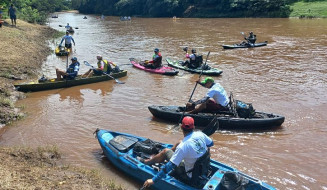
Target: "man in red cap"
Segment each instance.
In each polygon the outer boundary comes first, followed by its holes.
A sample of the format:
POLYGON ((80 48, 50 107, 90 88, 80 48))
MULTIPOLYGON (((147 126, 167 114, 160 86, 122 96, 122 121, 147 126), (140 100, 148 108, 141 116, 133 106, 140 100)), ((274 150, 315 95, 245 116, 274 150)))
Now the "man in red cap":
POLYGON ((194 118, 187 116, 183 118, 181 128, 183 132, 184 138, 180 142, 176 144, 170 149, 167 148, 163 150, 158 154, 149 159, 143 161, 146 165, 151 165, 155 163, 161 163, 166 160, 168 161, 158 174, 151 179, 146 180, 143 187, 148 187, 152 185, 159 179, 163 177, 170 172, 175 169, 175 173, 178 177, 184 181, 190 181, 193 172, 189 172, 193 169, 196 160, 206 153, 209 147, 213 146, 213 142, 212 139, 200 131, 194 131, 194 118))

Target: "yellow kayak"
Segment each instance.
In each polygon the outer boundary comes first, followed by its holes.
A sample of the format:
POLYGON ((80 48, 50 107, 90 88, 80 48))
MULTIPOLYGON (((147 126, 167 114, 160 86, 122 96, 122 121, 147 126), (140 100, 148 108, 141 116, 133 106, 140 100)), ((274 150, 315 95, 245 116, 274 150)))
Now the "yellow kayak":
POLYGON ((60 46, 56 47, 55 52, 56 55, 61 56, 65 56, 69 55, 69 54, 71 50, 65 47, 62 46, 58 47, 60 46))

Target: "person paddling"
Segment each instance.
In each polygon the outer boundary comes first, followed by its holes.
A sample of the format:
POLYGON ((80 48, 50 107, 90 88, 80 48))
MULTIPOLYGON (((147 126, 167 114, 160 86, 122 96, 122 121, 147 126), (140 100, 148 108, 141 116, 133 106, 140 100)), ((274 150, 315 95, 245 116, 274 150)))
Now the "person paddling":
POLYGON ((61 80, 62 78, 64 79, 68 79, 70 80, 75 79, 75 78, 78 74, 80 63, 78 62, 76 57, 73 57, 71 60, 72 62, 69 66, 66 71, 63 71, 57 68, 56 69, 57 80, 61 80))
POLYGON ((93 69, 91 69, 81 76, 84 78, 87 78, 92 76, 94 75, 99 76, 105 74, 103 73, 110 74, 112 71, 115 72, 120 70, 118 66, 112 62, 106 60, 100 55, 99 55, 96 57, 98 61, 97 64, 98 67, 93 69), (114 69, 112 69, 112 66, 114 66, 114 69))
POLYGON ((225 90, 219 83, 215 82, 213 78, 211 77, 207 77, 201 82, 200 77, 197 81, 197 83, 204 87, 209 89, 206 95, 206 96, 201 99, 194 102, 192 101, 187 103, 186 106, 187 113, 194 114, 196 114, 203 111, 214 113, 220 111, 228 111, 229 109, 229 99, 225 90))
POLYGON ((202 157, 204 155, 209 151, 208 147, 214 146, 213 140, 201 131, 194 131, 194 118, 187 116, 183 118, 181 128, 182 129, 184 138, 180 142, 176 144, 170 149, 167 148, 163 150, 158 154, 149 159, 141 160, 144 164, 150 165, 156 163, 161 163, 165 161, 169 161, 164 166, 152 179, 148 179, 145 181, 143 186, 144 188, 149 187, 169 173, 174 170, 173 176, 188 184, 192 184, 195 182, 191 181, 194 165, 198 158, 202 157))
POLYGON ((250 46, 254 46, 256 40, 256 36, 252 31, 249 33, 249 37, 246 37, 243 39, 247 40, 247 41, 250 46))
POLYGON ((158 48, 155 48, 154 50, 154 54, 151 61, 146 61, 144 62, 144 66, 148 68, 154 69, 158 68, 162 66, 162 57, 161 53, 160 53, 158 48))

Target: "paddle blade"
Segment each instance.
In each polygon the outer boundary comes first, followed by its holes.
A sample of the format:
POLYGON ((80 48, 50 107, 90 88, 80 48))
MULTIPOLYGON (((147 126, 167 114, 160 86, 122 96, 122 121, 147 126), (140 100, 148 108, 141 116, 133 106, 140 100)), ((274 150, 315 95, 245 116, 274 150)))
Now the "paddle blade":
POLYGON ((219 122, 216 116, 215 118, 214 116, 213 120, 201 131, 204 133, 208 136, 209 136, 215 133, 215 132, 219 127, 219 122))
POLYGON ((120 81, 117 79, 114 80, 119 84, 125 84, 125 82, 120 81))

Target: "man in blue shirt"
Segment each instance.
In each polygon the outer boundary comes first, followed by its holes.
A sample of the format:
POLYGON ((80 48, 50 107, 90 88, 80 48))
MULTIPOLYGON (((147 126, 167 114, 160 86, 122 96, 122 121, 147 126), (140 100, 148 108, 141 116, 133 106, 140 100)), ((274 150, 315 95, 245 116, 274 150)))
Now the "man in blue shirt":
POLYGON ((75 42, 72 36, 70 36, 68 31, 66 31, 66 34, 62 39, 59 46, 61 46, 64 40, 65 40, 65 47, 67 48, 71 48, 72 46, 71 42, 73 42, 74 43, 74 47, 75 46, 75 42))
POLYGON ((80 63, 78 62, 76 57, 71 58, 72 62, 69 66, 66 71, 59 70, 57 67, 56 70, 57 80, 61 80, 61 78, 62 76, 64 80, 65 79, 71 80, 75 78, 78 74, 80 63))
POLYGON ((194 118, 187 116, 183 118, 181 127, 184 136, 183 140, 178 143, 171 148, 173 149, 164 149, 158 154, 149 159, 143 161, 146 165, 151 165, 155 163, 161 163, 165 161, 165 160, 169 161, 158 173, 158 174, 151 179, 146 180, 143 187, 148 187, 152 185, 161 178, 170 173, 174 169, 178 176, 182 179, 190 180, 192 176, 192 172, 188 172, 192 170, 197 159, 204 155, 207 151, 209 147, 213 146, 213 142, 211 138, 204 134, 203 132, 199 131, 194 132, 194 118))

